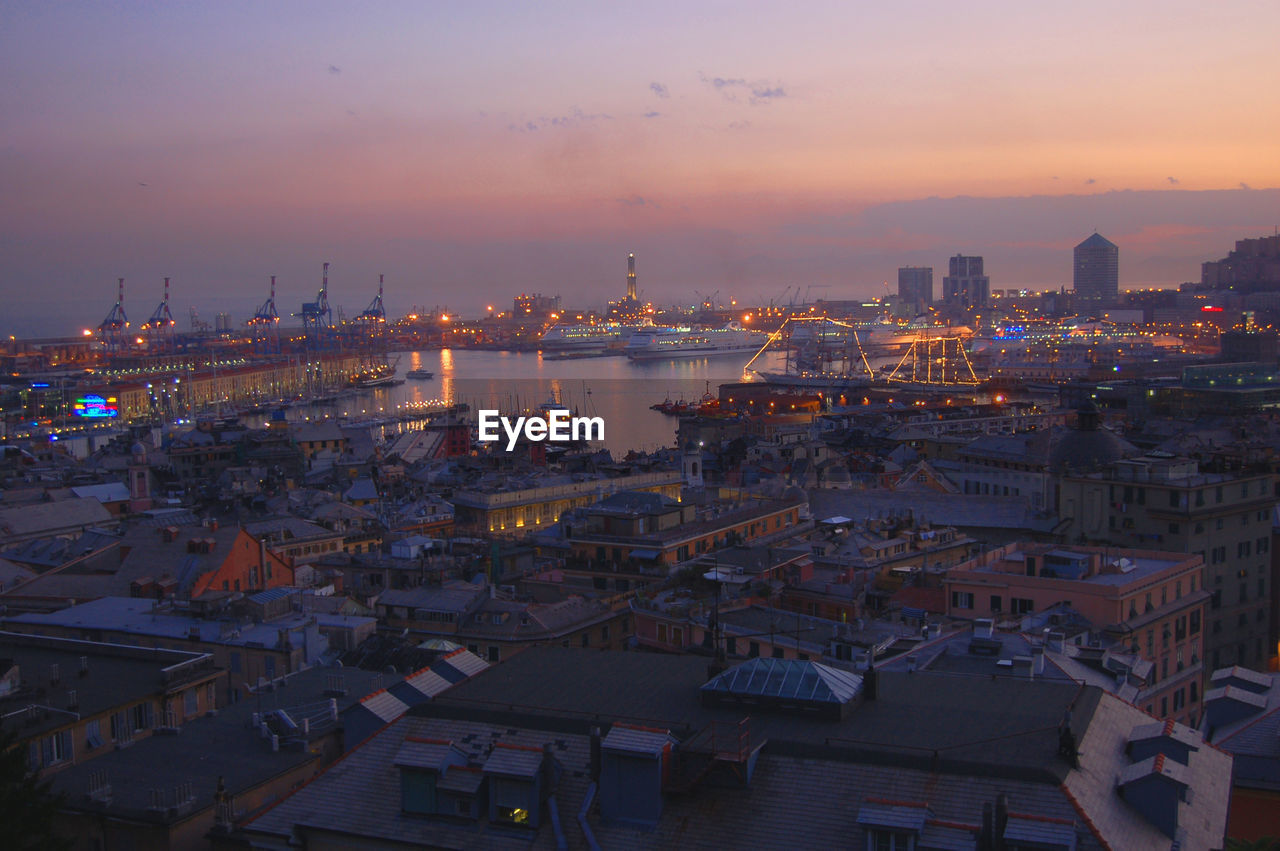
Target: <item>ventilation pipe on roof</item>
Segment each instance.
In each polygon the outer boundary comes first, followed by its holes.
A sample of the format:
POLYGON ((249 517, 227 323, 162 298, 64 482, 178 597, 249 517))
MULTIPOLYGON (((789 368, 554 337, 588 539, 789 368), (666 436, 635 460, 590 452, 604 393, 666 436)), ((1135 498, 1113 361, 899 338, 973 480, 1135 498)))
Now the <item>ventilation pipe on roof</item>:
POLYGON ((995 808, 994 837, 994 848, 1001 849, 1005 848, 1004 835, 1007 827, 1009 815, 1008 798, 1006 793, 1001 792, 997 797, 995 808))
POLYGON ((598 726, 592 726, 590 733, 590 778, 593 783, 598 783, 600 775, 602 758, 601 751, 602 744, 601 731, 598 726))

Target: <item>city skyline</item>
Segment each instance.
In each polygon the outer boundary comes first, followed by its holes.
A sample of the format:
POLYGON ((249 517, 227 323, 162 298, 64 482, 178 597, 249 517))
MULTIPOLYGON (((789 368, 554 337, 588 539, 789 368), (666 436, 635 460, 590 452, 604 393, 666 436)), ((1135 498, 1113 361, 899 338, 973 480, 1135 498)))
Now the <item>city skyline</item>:
POLYGON ((1266 37, 1280 12, 1270 4, 1078 6, 1050 11, 996 3, 961 12, 933 2, 899 11, 809 7, 802 16, 781 8, 653 5, 635 9, 497 4, 457 11, 388 3, 361 10, 332 5, 168 9, 22 5, 4 11, 2 151, 5 333, 17 333, 57 308, 65 331, 100 322, 123 275, 131 316, 150 312, 170 275, 175 309, 249 317, 277 274, 282 315, 315 294, 323 261, 333 262, 332 298, 352 312, 364 307, 384 273, 390 313, 437 304, 472 314, 525 290, 561 294, 570 306, 599 307, 625 290, 625 255, 635 251, 641 295, 663 305, 689 300, 691 290, 765 302, 796 285, 829 298, 879 295, 901 265, 943 266, 955 253, 985 256, 993 288, 1071 286, 1071 247, 1097 229, 1122 248, 1121 288, 1197 281, 1201 262, 1222 257, 1237 239, 1272 234, 1280 201, 1280 117, 1260 106, 1256 87, 1276 70, 1266 37))

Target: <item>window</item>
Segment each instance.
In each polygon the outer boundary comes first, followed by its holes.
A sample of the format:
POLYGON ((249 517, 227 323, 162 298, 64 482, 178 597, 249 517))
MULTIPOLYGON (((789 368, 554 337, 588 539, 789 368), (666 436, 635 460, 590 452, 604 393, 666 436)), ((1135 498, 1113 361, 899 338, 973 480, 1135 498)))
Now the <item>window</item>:
POLYGON ((610 625, 606 624, 601 626, 601 640, 607 642, 610 637, 610 631, 609 626, 610 625))
POLYGON ((867 835, 868 848, 872 851, 907 851, 914 848, 913 834, 906 832, 895 831, 885 828, 869 828, 867 835))
POLYGON ((191 717, 198 713, 198 692, 196 688, 189 688, 184 693, 184 712, 187 717, 191 717))
POLYGON ((153 710, 150 703, 141 703, 132 707, 129 711, 129 721, 134 731, 150 729, 153 725, 153 710))
POLYGON ((128 726, 125 712, 117 712, 112 715, 110 720, 111 724, 111 736, 113 741, 126 741, 132 737, 132 729, 128 726))
POLYGON ((1011 612, 1016 615, 1031 613, 1034 609, 1034 601, 1026 598, 1017 598, 1015 597, 1010 599, 1011 608, 1011 612))
POLYGON ((69 730, 64 730, 42 739, 41 746, 42 765, 46 766, 72 760, 73 756, 71 735, 69 730))
POLYGON ((974 594, 970 592, 953 591, 951 602, 953 608, 960 609, 973 609, 974 605, 974 594))
POLYGON ((584 648, 589 647, 590 643, 590 638, 589 633, 584 631, 580 637, 580 646, 584 648))
POLYGON ((753 641, 749 643, 749 649, 748 656, 751 658, 757 658, 760 654, 760 646, 758 642, 753 641))
POLYGON ((1179 688, 1173 695, 1173 709, 1175 713, 1179 711, 1185 706, 1184 695, 1184 689, 1179 688))
POLYGON ((500 651, 500 647, 491 645, 487 649, 487 660, 490 662, 495 663, 499 661, 500 651))
POLYGON ((1002 599, 1000 595, 991 595, 990 600, 990 608, 992 612, 1002 612, 1002 599))
POLYGON ((104 742, 101 736, 100 723, 100 719, 94 719, 87 722, 85 730, 86 744, 88 749, 93 749, 103 746, 104 742))

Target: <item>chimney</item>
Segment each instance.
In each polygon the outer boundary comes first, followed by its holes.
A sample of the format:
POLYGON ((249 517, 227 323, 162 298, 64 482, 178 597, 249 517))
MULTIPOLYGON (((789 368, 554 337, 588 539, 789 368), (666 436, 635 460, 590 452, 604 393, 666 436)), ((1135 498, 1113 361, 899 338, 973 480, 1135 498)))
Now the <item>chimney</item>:
POLYGON ((601 731, 598 726, 593 726, 590 732, 590 776, 592 781, 598 783, 600 775, 602 760, 601 748, 602 744, 601 731))
POLYGON ((552 744, 544 743, 542 747, 542 759, 540 767, 541 781, 541 795, 545 796, 552 793, 555 783, 555 759, 552 744))
POLYGON ((996 849, 1002 849, 1005 847, 1004 838, 1004 834, 1007 827, 1009 812, 1007 794, 1002 792, 997 797, 995 809, 994 835, 993 838, 996 849))

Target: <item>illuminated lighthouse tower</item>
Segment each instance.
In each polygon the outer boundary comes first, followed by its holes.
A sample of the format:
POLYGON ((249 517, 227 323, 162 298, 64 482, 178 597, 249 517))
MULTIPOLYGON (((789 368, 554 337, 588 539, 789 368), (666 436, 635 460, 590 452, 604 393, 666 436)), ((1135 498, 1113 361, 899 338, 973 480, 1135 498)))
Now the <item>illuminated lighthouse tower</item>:
POLYGON ((627 260, 626 294, 623 299, 616 302, 610 302, 608 306, 608 315, 610 320, 630 324, 638 323, 644 316, 646 311, 645 305, 641 303, 637 296, 637 284, 634 253, 628 253, 627 260))

